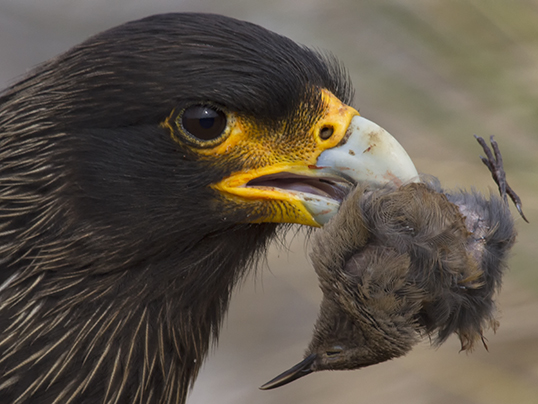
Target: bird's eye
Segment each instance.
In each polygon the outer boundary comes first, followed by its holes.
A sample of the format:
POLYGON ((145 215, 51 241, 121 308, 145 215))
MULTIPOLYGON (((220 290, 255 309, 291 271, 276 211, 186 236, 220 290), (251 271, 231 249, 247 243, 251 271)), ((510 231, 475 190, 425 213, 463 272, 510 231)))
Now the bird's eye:
POLYGON ((332 347, 325 352, 328 357, 334 357, 342 353, 343 349, 341 346, 337 345, 332 347))
POLYGON ((203 142, 215 140, 220 137, 226 128, 227 121, 225 113, 211 106, 201 105, 195 105, 185 109, 181 117, 181 123, 185 132, 196 140, 203 141, 203 142))

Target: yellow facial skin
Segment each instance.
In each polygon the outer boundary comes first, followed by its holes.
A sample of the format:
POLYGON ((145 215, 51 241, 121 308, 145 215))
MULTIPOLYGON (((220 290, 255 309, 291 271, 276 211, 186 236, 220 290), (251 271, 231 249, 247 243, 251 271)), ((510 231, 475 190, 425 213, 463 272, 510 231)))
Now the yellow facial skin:
MULTIPOLYGON (((293 133, 286 131, 285 125, 276 132, 246 118, 228 113, 228 125, 224 135, 225 139, 214 147, 192 148, 197 154, 209 160, 233 159, 240 162, 243 168, 211 186, 234 204, 250 204, 254 211, 264 212, 261 216, 255 214, 251 222, 297 223, 316 227, 320 227, 303 204, 304 195, 273 187, 245 186, 249 181, 264 176, 283 172, 308 177, 318 176, 315 166, 317 159, 322 152, 338 145, 343 139, 352 118, 359 114, 355 109, 344 104, 327 90, 320 90, 324 107, 320 115, 308 129, 293 133), (332 136, 327 134, 332 128, 332 136)), ((171 122, 166 121, 163 126, 171 128, 171 122)))

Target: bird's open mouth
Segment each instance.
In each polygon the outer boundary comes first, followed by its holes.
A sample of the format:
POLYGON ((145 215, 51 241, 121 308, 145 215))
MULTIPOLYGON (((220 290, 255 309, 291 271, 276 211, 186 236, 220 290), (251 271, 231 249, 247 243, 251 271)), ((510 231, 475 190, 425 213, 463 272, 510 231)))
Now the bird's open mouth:
POLYGON ((330 219, 338 209, 342 201, 356 183, 352 179, 331 169, 325 169, 310 166, 307 170, 297 168, 298 173, 283 171, 259 176, 248 181, 243 187, 245 191, 258 194, 260 197, 279 198, 298 202, 314 220, 314 225, 322 225, 330 219))
POLYGON ((349 180, 339 177, 326 176, 318 177, 305 176, 286 172, 271 174, 262 176, 249 181, 245 186, 250 187, 284 190, 289 193, 304 194, 303 198, 308 198, 308 195, 315 198, 320 197, 334 200, 340 203, 349 192, 354 184, 349 180))

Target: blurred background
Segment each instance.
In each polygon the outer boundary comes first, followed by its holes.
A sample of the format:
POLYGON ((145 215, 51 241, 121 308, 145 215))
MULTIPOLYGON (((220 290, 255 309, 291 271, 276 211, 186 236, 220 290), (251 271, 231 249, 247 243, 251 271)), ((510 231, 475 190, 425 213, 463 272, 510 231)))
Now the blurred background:
POLYGON ((272 249, 265 267, 253 274, 237 289, 217 347, 212 351, 188 400, 189 404, 216 403, 309 403, 489 404, 538 403, 538 229, 538 1, 410 0, 377 1, 343 0, 91 0, 0 0, 0 87, 6 87, 38 63, 56 55, 96 32, 133 19, 164 12, 195 11, 219 13, 257 23, 306 45, 335 53, 349 69, 356 89, 355 107, 366 117, 386 128, 404 145, 420 172, 436 175, 446 187, 474 187, 486 193, 497 188, 478 157, 481 152, 472 135, 494 136, 501 146, 509 183, 520 194, 529 225, 515 215, 519 234, 499 301, 501 329, 487 333, 489 353, 479 345, 473 354, 458 353, 459 344, 455 336, 439 349, 432 349, 427 340, 404 358, 353 372, 319 372, 274 391, 259 391, 259 386, 300 360, 309 341, 321 297, 315 274, 308 262, 308 244, 302 231, 291 234, 283 244, 272 249))

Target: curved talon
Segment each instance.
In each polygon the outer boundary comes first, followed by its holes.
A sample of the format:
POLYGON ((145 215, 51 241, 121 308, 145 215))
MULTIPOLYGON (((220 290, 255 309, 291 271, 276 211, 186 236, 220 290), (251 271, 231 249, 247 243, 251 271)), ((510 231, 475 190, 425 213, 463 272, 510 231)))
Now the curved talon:
POLYGON ((494 181, 498 186, 500 194, 504 201, 508 204, 507 195, 510 197, 519 213, 524 220, 529 223, 522 210, 522 205, 521 200, 512 188, 507 184, 506 175, 503 164, 502 156, 498 145, 493 136, 490 137, 490 141, 493 153, 483 138, 475 135, 475 138, 481 146, 486 156, 487 157, 480 156, 481 160, 491 173, 494 181))

